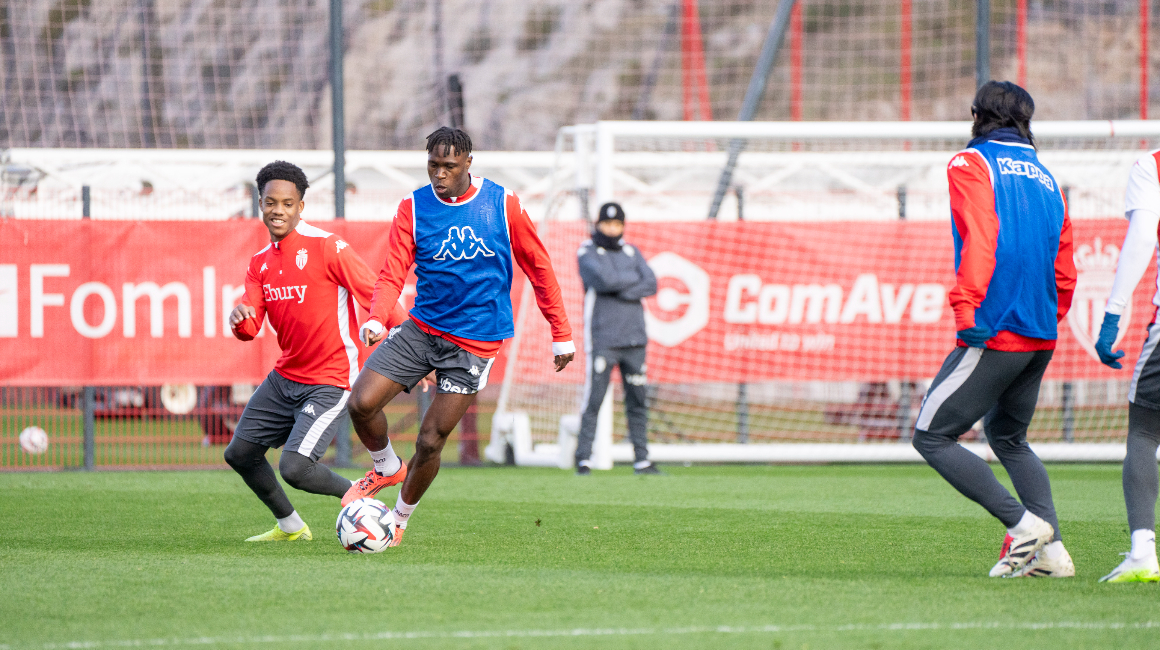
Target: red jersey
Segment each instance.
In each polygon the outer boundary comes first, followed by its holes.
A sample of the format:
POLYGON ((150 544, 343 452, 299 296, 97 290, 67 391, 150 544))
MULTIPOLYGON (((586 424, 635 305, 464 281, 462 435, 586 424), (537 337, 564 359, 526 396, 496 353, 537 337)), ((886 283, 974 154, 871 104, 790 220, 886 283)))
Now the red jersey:
MULTIPOLYGON (((256 309, 256 317, 244 320, 232 329, 235 337, 246 342, 257 335, 264 318, 268 316, 283 353, 273 369, 287 379, 309 385, 330 385, 349 390, 359 373, 359 355, 363 347, 357 336, 358 326, 356 301, 369 311, 374 287, 374 273, 344 240, 301 221, 283 240, 268 245, 251 258, 246 277, 246 293, 241 302, 256 309)), ((406 313, 397 302, 391 309, 384 306, 386 327, 392 327, 406 320, 406 313)))
MULTIPOLYGON (((507 219, 512 255, 532 284, 539 308, 551 326, 553 343, 571 343, 572 333, 563 304, 561 293, 548 253, 538 236, 534 225, 515 194, 510 192, 505 198, 507 219)), ((416 247, 415 243, 412 198, 406 198, 400 203, 390 231, 388 252, 374 289, 370 318, 390 327, 388 322, 390 306, 396 305, 408 272, 414 263, 416 247)), ((498 353, 503 341, 477 341, 454 336, 440 331, 412 317, 422 331, 441 337, 482 358, 494 358, 498 353)), ((472 197, 479 189, 481 178, 473 177, 473 182, 462 196, 453 198, 449 203, 462 202, 472 197)))

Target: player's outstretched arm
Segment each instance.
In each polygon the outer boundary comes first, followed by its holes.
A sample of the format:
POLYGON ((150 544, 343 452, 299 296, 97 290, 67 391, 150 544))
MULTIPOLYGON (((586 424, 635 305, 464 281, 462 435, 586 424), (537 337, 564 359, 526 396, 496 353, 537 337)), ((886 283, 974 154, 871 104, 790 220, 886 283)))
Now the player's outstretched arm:
POLYGON ((509 194, 506 200, 507 214, 513 257, 532 283, 538 306, 552 328, 552 349, 556 371, 561 372, 574 357, 575 346, 572 340, 572 331, 564 308, 561 291, 549 256, 528 215, 514 194, 509 194))

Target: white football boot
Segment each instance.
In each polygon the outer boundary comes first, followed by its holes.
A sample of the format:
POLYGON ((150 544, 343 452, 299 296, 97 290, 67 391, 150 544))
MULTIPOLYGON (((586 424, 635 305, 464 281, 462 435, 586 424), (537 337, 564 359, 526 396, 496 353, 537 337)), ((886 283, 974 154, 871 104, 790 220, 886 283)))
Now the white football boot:
POLYGON ((1137 559, 1133 559, 1130 553, 1123 553, 1125 560, 1110 573, 1100 579, 1100 582, 1118 583, 1137 582, 1160 582, 1160 566, 1155 555, 1137 559))
POLYGON ((1066 549, 1061 544, 1055 558, 1049 557, 1049 550, 1046 546, 1042 549, 1021 569, 1006 576, 1010 578, 1031 577, 1067 578, 1075 576, 1075 568, 1072 559, 1066 549))
POLYGON ((1024 567, 1046 544, 1050 543, 1054 536, 1054 528, 1042 518, 1032 515, 1034 520, 1028 532, 1018 535, 1014 535, 1007 552, 989 572, 989 577, 1003 577, 1015 573, 1024 567))

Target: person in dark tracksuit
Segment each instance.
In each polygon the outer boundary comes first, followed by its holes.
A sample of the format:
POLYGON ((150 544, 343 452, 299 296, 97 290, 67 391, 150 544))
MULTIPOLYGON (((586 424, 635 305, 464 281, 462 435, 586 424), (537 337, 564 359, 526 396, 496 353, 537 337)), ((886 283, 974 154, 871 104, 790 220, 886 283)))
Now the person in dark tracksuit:
POLYGON ((646 352, 647 340, 642 299, 657 293, 657 280, 640 251, 623 241, 624 211, 618 203, 607 203, 601 207, 591 240, 585 242, 578 251, 579 270, 585 291, 585 348, 587 359, 584 404, 575 459, 578 474, 590 474, 590 461, 598 414, 609 384, 612 368, 619 365, 624 387, 629 436, 634 448, 636 474, 655 474, 660 472, 648 459, 647 442, 648 407, 647 403, 646 352))
POLYGON ((1076 281, 1071 229, 1065 198, 1056 180, 1038 160, 1029 125, 1035 106, 1028 92, 1013 83, 989 81, 980 88, 972 106, 974 139, 948 163, 948 175, 955 252, 956 284, 949 294, 957 332, 957 347, 946 359, 927 393, 917 419, 913 444, 927 462, 961 493, 980 504, 1008 528, 1000 560, 990 571, 990 577, 1074 577, 1074 565, 1062 542, 1047 471, 1026 441, 1027 428, 1034 414, 1041 380, 1055 349, 1059 323, 1069 310, 1076 281), (956 442, 980 417, 991 448, 1008 473, 1020 499, 1013 497, 998 481, 988 464, 956 442))

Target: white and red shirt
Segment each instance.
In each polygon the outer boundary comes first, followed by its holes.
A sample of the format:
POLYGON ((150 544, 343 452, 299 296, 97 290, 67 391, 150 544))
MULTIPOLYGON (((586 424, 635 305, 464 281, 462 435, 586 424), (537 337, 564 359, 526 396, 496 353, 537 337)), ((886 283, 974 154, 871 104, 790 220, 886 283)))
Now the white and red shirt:
MULTIPOLYGON (((1131 299, 1133 291, 1149 265, 1153 255, 1157 251, 1158 233, 1160 226, 1160 171, 1158 167, 1159 150, 1154 150, 1140 157, 1130 171, 1125 197, 1125 216, 1131 221, 1120 252, 1111 295, 1105 308, 1108 313, 1121 315, 1131 299)), ((1151 301, 1160 310, 1160 277, 1157 278, 1157 289, 1151 301)))
MULTIPOLYGON (((554 355, 575 352, 571 330, 564 307, 560 289, 548 254, 529 216, 514 193, 508 192, 505 198, 507 230, 512 256, 531 282, 538 306, 551 327, 554 355)), ((411 266, 415 263, 416 249, 413 199, 409 197, 400 202, 391 228, 387 255, 375 285, 369 320, 387 325, 388 310, 396 304, 411 266)), ((494 358, 498 353, 503 340, 483 341, 460 337, 439 330, 411 315, 411 319, 426 333, 441 337, 482 358, 494 358)), ((479 192, 484 180, 480 177, 472 176, 470 186, 463 195, 442 202, 448 205, 460 204, 468 201, 479 192)))
MULTIPOLYGON (((252 257, 247 271, 243 304, 253 307, 257 313, 254 318, 244 320, 232 329, 235 337, 244 341, 252 340, 258 333, 264 318, 268 317, 283 353, 273 369, 287 379, 309 385, 331 385, 348 390, 357 377, 362 346, 358 340, 357 303, 369 311, 374 287, 374 273, 345 241, 335 235, 301 221, 283 240, 268 245, 252 257)), ((396 301, 391 309, 384 305, 382 320, 388 328, 405 321, 406 314, 396 301)))

